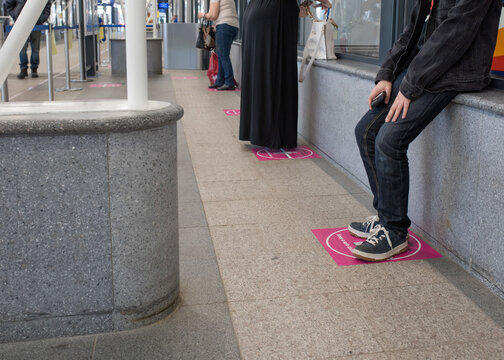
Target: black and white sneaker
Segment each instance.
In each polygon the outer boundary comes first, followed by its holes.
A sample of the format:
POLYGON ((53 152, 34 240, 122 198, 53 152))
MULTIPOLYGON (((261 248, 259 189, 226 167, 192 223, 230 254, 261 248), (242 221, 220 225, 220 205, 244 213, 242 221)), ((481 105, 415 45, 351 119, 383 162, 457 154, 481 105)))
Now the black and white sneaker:
POLYGON ((361 222, 352 222, 348 227, 349 232, 354 236, 367 239, 371 234, 371 230, 378 224, 379 219, 378 215, 374 215, 376 216, 371 216, 367 218, 364 222, 360 223, 361 222))
POLYGON ((354 248, 352 252, 355 257, 367 261, 383 261, 393 256, 404 252, 408 250, 408 235, 401 236, 394 232, 386 230, 382 225, 378 224, 373 230, 369 238, 359 245, 354 248))

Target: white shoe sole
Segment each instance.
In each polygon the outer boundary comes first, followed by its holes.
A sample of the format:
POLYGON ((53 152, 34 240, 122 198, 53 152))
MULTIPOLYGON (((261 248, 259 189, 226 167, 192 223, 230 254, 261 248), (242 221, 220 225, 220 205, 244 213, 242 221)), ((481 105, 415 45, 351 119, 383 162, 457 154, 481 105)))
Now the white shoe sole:
POLYGON ((381 261, 388 259, 393 256, 408 251, 408 240, 402 244, 396 247, 385 253, 379 254, 375 254, 363 252, 356 249, 353 250, 352 253, 356 258, 363 260, 372 262, 381 261))
POLYGON ((370 235, 369 231, 368 233, 367 233, 359 231, 348 226, 347 228, 351 235, 352 235, 359 238, 367 239, 370 235))

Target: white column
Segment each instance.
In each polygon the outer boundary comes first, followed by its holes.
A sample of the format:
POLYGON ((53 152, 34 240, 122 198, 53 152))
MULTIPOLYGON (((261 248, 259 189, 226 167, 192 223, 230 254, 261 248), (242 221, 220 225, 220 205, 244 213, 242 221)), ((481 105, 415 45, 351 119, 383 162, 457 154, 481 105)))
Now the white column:
MULTIPOLYGON (((15 62, 19 61, 19 57, 18 55, 41 14, 48 0, 27 0, 25 5, 13 28, 10 33, 0 51, 0 84, 3 84, 15 62)), ((51 44, 46 45, 51 47, 51 44)))
POLYGON ((133 0, 127 0, 126 5, 126 50, 128 106, 133 109, 146 109, 148 102, 148 89, 147 66, 147 45, 145 25, 145 1, 133 0))

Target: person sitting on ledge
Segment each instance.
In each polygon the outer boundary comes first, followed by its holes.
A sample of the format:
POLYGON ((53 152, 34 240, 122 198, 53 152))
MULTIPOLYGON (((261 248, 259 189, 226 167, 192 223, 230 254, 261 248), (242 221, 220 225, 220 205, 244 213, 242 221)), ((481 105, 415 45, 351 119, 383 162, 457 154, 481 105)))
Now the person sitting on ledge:
POLYGON ((410 22, 386 56, 375 80, 375 86, 368 99, 369 110, 355 127, 355 134, 360 153, 374 198, 373 205, 378 214, 361 223, 356 221, 347 227, 352 235, 367 239, 353 249, 353 255, 361 260, 378 261, 387 259, 408 249, 408 229, 411 223, 408 214, 409 171, 407 153, 409 145, 438 114, 444 109, 459 92, 483 90, 490 82, 490 72, 502 8, 502 0, 417 0, 410 22), (379 104, 374 100, 380 93, 384 100, 379 104))

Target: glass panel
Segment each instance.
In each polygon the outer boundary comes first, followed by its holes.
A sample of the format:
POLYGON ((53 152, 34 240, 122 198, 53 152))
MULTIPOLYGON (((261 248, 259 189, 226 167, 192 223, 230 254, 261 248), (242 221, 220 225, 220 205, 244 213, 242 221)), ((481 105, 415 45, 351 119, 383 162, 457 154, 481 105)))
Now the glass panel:
MULTIPOLYGON (((382 0, 334 0, 331 16, 339 27, 337 34, 335 34, 335 49, 336 53, 347 53, 366 56, 375 57, 379 56, 381 6, 382 0)), ((318 15, 321 16, 320 10, 317 10, 318 15)))

